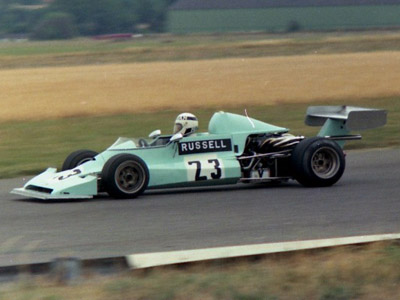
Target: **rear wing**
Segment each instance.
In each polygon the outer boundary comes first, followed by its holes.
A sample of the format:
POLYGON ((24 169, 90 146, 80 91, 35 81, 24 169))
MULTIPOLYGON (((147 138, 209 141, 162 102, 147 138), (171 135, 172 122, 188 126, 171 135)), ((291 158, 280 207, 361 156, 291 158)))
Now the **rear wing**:
MULTIPOLYGON (((318 134, 318 135, 336 140, 341 140, 341 141, 353 139, 360 139, 361 135, 349 135, 350 131, 358 131, 380 127, 385 125, 387 120, 387 111, 379 109, 357 107, 351 106, 308 106, 305 123, 310 126, 323 126, 318 134)), ((344 144, 344 141, 339 144, 344 144)))

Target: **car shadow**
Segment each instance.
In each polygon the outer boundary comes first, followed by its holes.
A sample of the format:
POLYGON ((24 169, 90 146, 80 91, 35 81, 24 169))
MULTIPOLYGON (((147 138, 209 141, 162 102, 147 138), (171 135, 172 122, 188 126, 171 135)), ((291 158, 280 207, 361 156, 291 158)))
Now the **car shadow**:
POLYGON ((282 183, 272 182, 267 183, 249 183, 245 184, 241 183, 234 185, 209 186, 200 187, 180 188, 159 189, 149 190, 145 192, 143 196, 149 195, 160 195, 179 194, 202 193, 217 192, 215 193, 221 192, 241 190, 250 190, 270 188, 283 188, 298 187, 299 185, 295 182, 286 182, 282 183))
POLYGON ((12 201, 41 204, 84 203, 106 201, 139 201, 146 200, 146 198, 150 196, 179 194, 208 193, 212 192, 218 193, 230 191, 245 190, 270 189, 291 188, 299 188, 300 186, 297 182, 293 181, 287 182, 280 182, 258 183, 241 183, 234 185, 209 186, 199 187, 186 187, 178 188, 156 189, 147 190, 145 193, 136 198, 126 198, 122 199, 110 197, 107 193, 103 193, 91 199, 54 199, 46 200, 31 198, 26 198, 12 199, 12 201))
MULTIPOLYGON (((50 199, 46 200, 33 198, 26 198, 12 199, 12 201, 21 202, 33 203, 42 204, 50 204, 71 203, 83 203, 90 202, 98 200, 107 200, 107 199, 111 200, 111 198, 106 194, 102 194, 95 197, 96 198, 82 199, 76 199, 70 198, 72 199, 50 199)), ((120 200, 122 199, 117 199, 120 200)))

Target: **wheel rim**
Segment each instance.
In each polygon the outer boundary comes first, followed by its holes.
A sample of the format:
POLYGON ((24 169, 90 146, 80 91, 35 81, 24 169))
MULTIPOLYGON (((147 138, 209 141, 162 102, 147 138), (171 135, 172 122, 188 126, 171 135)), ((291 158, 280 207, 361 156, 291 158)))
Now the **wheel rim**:
POLYGON ((317 150, 313 155, 311 161, 313 173, 320 178, 327 179, 333 177, 338 171, 340 166, 339 157, 338 153, 330 148, 325 147, 317 150))
POLYGON ((119 189, 125 193, 130 193, 128 194, 134 193, 140 189, 144 183, 143 177, 144 179, 144 171, 142 167, 137 163, 133 161, 128 161, 119 165, 115 173, 115 181, 119 189))

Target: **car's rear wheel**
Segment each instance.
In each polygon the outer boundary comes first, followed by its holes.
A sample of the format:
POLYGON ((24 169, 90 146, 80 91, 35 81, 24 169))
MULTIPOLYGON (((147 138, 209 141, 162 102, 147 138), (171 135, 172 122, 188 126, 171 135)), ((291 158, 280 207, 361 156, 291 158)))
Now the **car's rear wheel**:
POLYGON ((88 150, 78 150, 74 152, 67 156, 62 166, 62 171, 63 171, 75 168, 80 165, 88 161, 93 160, 93 159, 98 153, 94 151, 88 150))
POLYGON ((291 165, 294 178, 304 186, 317 187, 329 186, 335 184, 340 179, 344 172, 345 166, 345 160, 343 152, 339 145, 335 142, 322 137, 315 137, 313 138, 305 139, 296 146, 292 153, 291 160, 291 165))
POLYGON ((144 161, 135 155, 125 154, 119 154, 109 159, 104 166, 102 172, 102 181, 107 192, 111 196, 117 198, 134 198, 143 193, 147 187, 149 180, 149 171, 144 161))

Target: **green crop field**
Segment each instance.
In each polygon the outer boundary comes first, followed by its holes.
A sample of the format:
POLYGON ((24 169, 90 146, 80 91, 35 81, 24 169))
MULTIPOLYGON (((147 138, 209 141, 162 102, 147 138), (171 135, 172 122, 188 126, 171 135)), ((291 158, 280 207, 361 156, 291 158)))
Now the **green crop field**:
POLYGON ((394 27, 399 26, 398 16, 400 9, 399 5, 377 5, 319 6, 316 4, 315 6, 303 7, 276 7, 249 9, 209 9, 187 10, 171 10, 169 18, 169 32, 180 33, 203 32, 257 31, 282 32, 293 30, 291 23, 296 23, 295 28, 303 30, 326 30, 359 29, 383 27, 394 27))

